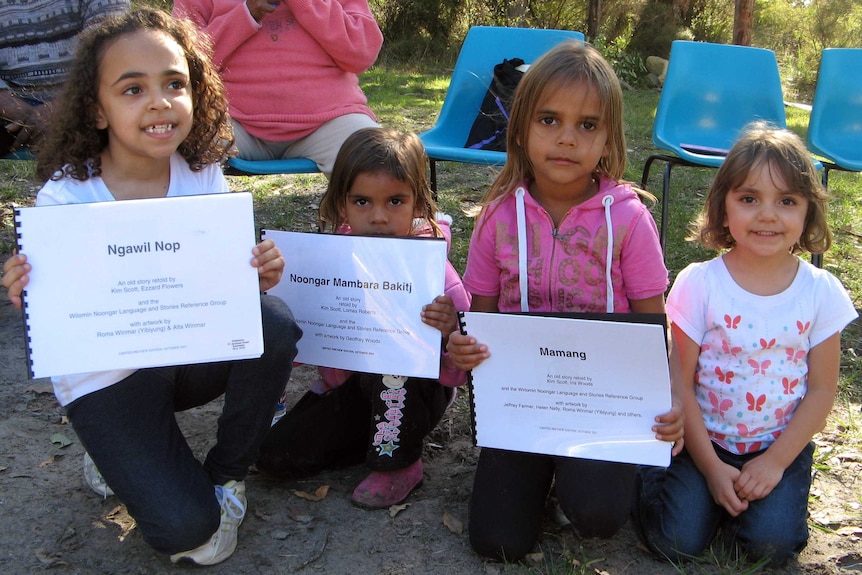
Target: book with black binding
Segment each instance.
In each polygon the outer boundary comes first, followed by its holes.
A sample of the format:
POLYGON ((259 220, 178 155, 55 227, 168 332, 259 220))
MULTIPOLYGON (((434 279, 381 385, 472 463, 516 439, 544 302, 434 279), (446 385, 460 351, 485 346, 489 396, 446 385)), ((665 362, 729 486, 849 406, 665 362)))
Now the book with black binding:
POLYGON ((516 314, 467 312, 460 314, 461 332, 488 346, 490 356, 469 374, 472 431, 476 445, 518 451, 651 465, 668 465, 670 458, 671 444, 656 440, 652 428, 655 417, 671 409, 671 393, 667 349, 666 316, 661 314, 540 313, 516 314))

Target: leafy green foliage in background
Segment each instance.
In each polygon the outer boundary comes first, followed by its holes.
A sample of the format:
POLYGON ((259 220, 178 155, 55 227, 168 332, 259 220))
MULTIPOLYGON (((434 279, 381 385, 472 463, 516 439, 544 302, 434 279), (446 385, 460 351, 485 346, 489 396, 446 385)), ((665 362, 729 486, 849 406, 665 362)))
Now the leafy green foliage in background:
MULTIPOLYGON (((471 26, 482 25, 569 29, 587 31, 588 0, 368 0, 384 34, 385 41, 378 63, 398 67, 419 67, 423 69, 451 69, 466 32, 471 26)), ((734 3, 726 0, 602 0, 598 36, 589 40, 602 46, 621 78, 633 86, 645 86, 643 60, 648 56, 668 57, 672 41, 679 39, 723 43, 732 42, 734 3)), ((826 47, 852 47, 862 45, 862 3, 857 0, 755 0, 752 45, 775 50, 781 67, 786 99, 810 104, 817 75, 820 52, 826 47)), ((169 10, 172 0, 132 0, 135 6, 146 5, 169 10)))

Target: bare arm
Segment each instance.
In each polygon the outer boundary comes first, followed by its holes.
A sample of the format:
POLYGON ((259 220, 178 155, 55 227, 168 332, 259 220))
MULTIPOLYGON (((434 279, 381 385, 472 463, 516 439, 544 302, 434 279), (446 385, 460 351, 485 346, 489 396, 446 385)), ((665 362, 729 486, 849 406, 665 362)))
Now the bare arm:
POLYGON ((701 409, 695 397, 695 377, 700 349, 700 343, 691 340, 675 323, 672 327, 672 342, 674 353, 678 355, 680 372, 682 379, 683 409, 686 415, 684 428, 686 448, 700 472, 704 475, 713 498, 715 502, 723 507, 733 516, 737 516, 748 508, 748 503, 738 497, 734 488, 734 482, 740 474, 739 470, 721 461, 716 454, 704 423, 701 409))
POLYGON ((16 134, 16 139, 13 145, 15 149, 36 144, 41 140, 48 126, 49 109, 47 104, 39 105, 31 104, 18 98, 9 89, 0 89, 0 119, 4 124, 7 131, 16 134))
POLYGON ((734 484, 739 497, 750 501, 760 499, 768 495, 781 480, 786 469, 805 447, 815 434, 823 429, 827 417, 833 405, 837 387, 840 362, 840 333, 836 333, 810 350, 808 357, 808 389, 784 431, 761 455, 749 461, 742 467, 741 474, 734 484))

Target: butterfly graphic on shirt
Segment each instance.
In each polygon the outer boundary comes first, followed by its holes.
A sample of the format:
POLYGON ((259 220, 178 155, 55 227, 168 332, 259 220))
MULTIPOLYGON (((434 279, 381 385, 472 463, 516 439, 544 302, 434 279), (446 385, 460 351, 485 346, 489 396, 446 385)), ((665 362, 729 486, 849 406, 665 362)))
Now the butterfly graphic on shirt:
POLYGON ((714 371, 718 378, 720 382, 723 382, 728 384, 732 384, 732 379, 735 374, 733 371, 728 371, 726 372, 722 371, 720 367, 716 366, 714 371))
POLYGON ((741 437, 752 437, 758 435, 764 431, 764 427, 757 427, 749 429, 747 425, 740 423, 736 424, 737 430, 737 434, 741 437))
POLYGON ((804 323, 804 325, 801 321, 797 321, 796 324, 799 331, 798 330, 799 335, 803 335, 807 332, 811 325, 810 321, 804 323))
POLYGON ((756 397, 750 392, 746 392, 746 400, 748 404, 748 410, 760 412, 766 400, 766 395, 762 394, 756 397))
POLYGON ((790 416, 793 412, 795 408, 796 404, 794 403, 789 403, 782 407, 776 408, 775 413, 775 418, 777 426, 783 426, 787 425, 790 416))
POLYGON ((782 377, 782 384, 785 394, 791 395, 795 394, 795 389, 799 382, 798 378, 791 380, 786 377, 782 377))
POLYGON ((765 360, 759 363, 753 359, 749 359, 748 363, 754 370, 754 375, 761 374, 765 374, 767 369, 771 364, 771 360, 765 360))
POLYGON ((710 403, 712 404, 712 408, 711 412, 715 414, 716 412, 722 420, 725 416, 725 413, 729 408, 733 406, 733 400, 727 399, 719 400, 718 396, 714 392, 710 391, 709 396, 710 403))
POLYGON ((738 353, 742 351, 742 347, 730 347, 728 340, 722 339, 722 348, 725 354, 728 354, 736 357, 738 353))
POLYGON ((792 348, 788 348, 785 350, 787 354, 787 362, 793 362, 794 364, 798 364, 799 360, 805 356, 806 352, 802 350, 797 351, 792 348))
POLYGON ((774 338, 768 341, 762 338, 761 337, 760 342, 761 347, 765 350, 770 349, 775 345, 776 341, 776 339, 774 338))
POLYGON ((737 316, 731 318, 731 316, 726 314, 724 317, 725 324, 728 329, 737 329, 738 326, 741 320, 741 316, 737 315, 737 316))
MULTIPOLYGON (((745 424, 737 424, 737 434, 741 437, 753 437, 763 432, 764 428, 762 427, 758 427, 749 429, 745 424)), ((736 445, 738 453, 750 453, 759 451, 763 443, 759 441, 751 444, 746 444, 739 441, 736 445)))

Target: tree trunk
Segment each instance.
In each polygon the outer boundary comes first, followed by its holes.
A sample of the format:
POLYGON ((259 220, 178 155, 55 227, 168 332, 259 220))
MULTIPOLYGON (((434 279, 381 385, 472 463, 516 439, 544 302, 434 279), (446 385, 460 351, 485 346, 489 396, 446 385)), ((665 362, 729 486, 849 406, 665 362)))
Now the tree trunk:
POLYGON ((735 7, 734 25, 733 36, 733 44, 744 46, 751 46, 751 39, 753 23, 754 0, 735 0, 735 7))
POLYGON ((510 26, 518 27, 526 25, 527 20, 527 5, 529 4, 529 0, 516 0, 508 3, 507 15, 508 15, 510 26))
POLYGON ((586 36, 589 41, 594 41, 598 35, 601 16, 601 0, 589 0, 589 6, 587 28, 587 32, 586 36))

